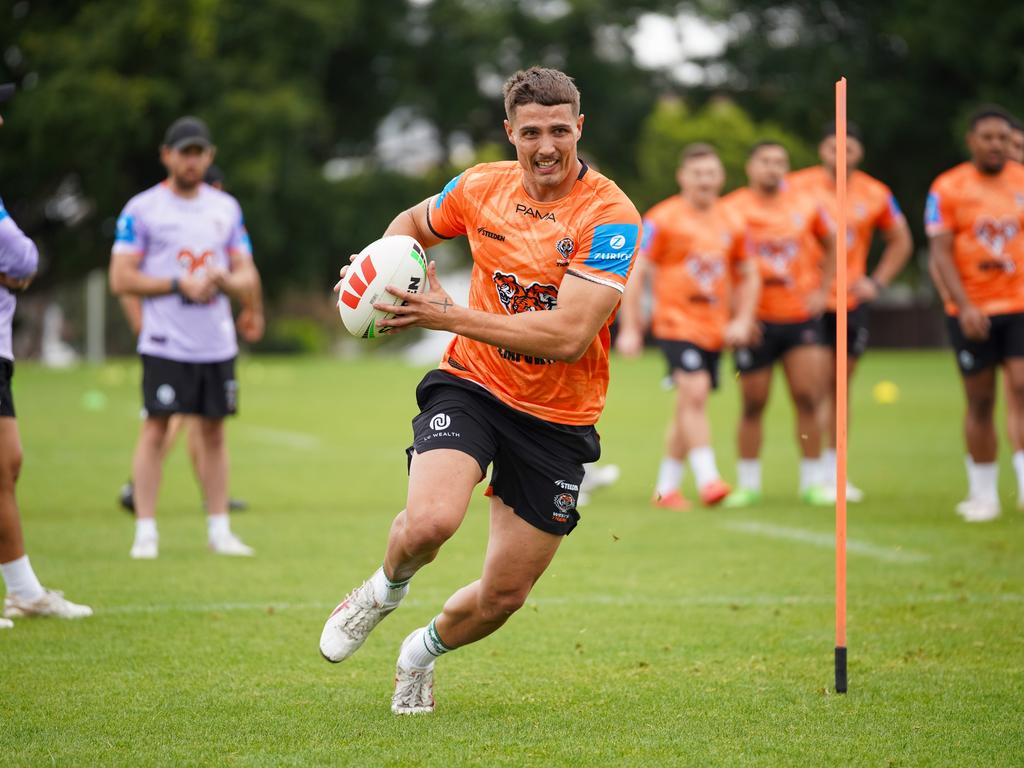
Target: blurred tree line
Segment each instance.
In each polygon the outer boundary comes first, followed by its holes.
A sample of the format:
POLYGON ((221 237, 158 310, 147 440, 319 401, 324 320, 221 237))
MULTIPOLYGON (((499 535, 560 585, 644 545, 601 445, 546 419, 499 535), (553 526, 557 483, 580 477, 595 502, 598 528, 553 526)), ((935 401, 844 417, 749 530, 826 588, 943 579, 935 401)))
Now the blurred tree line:
POLYGON ((844 73, 850 80, 850 117, 861 124, 869 151, 865 167, 893 186, 918 234, 923 197, 931 178, 960 159, 965 116, 979 100, 997 101, 1024 114, 1024 14, 1016 3, 931 0, 829 2, 598 0, 94 0, 84 1, 0 0, 0 81, 17 80, 22 90, 3 112, 8 123, 0 130, 0 191, 16 219, 42 246, 47 259, 42 285, 68 280, 107 262, 116 215, 129 197, 163 178, 156 151, 167 124, 182 114, 199 114, 211 124, 229 189, 241 200, 269 294, 291 287, 323 289, 347 255, 378 235, 397 211, 433 193, 455 172, 471 162, 512 157, 502 127, 501 83, 511 71, 536 63, 562 68, 578 80, 587 117, 581 150, 629 193, 641 210, 674 191, 673 173, 680 146, 692 140, 711 140, 721 148, 732 187, 741 184, 746 149, 765 135, 785 141, 799 166, 812 163, 820 125, 832 115, 833 82, 844 73), (667 70, 645 70, 635 62, 630 37, 644 13, 688 13, 721 23, 722 51, 696 62, 703 76, 685 86, 667 70))

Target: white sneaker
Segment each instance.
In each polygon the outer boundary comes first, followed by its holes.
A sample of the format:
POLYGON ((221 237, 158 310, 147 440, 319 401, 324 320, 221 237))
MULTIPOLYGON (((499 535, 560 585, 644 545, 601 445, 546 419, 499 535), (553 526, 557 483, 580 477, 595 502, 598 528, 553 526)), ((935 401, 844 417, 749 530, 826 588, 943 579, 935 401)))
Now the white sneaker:
POLYGON ((865 496, 864 491, 847 481, 846 492, 846 498, 849 503, 859 503, 863 501, 865 496))
POLYGON ((395 609, 398 605, 386 606, 375 600, 372 582, 368 580, 348 594, 334 610, 325 623, 319 643, 321 655, 328 661, 335 663, 343 661, 352 655, 363 643, 369 634, 383 618, 395 609))
MULTIPOLYGON (((837 500, 835 481, 834 480, 821 487, 820 501, 834 504, 837 500)), ((859 503, 863 501, 864 497, 864 492, 847 481, 846 492, 846 501, 849 503, 859 503)))
POLYGON ((620 469, 617 465, 611 464, 600 465, 595 463, 586 466, 584 478, 580 485, 580 491, 593 492, 601 488, 609 486, 617 482, 620 477, 621 473, 620 469))
POLYGON ((55 617, 69 619, 74 619, 92 616, 93 612, 89 606, 75 604, 64 598, 63 593, 59 591, 46 589, 41 597, 34 600, 25 600, 13 595, 7 595, 4 602, 4 618, 14 618, 35 616, 40 617, 55 617))
POLYGON ((966 522, 987 522, 996 519, 1000 514, 1000 506, 998 500, 990 500, 975 498, 969 498, 957 504, 956 511, 966 522))
POLYGON ((0 629, 9 629, 14 627, 14 622, 6 618, 0 618, 0 629))
MULTIPOLYGON (((433 682, 434 664, 425 669, 405 668, 396 663, 395 690, 392 699, 391 709, 394 714, 399 715, 432 713, 434 711, 433 682)), ((402 643, 402 650, 419 630, 415 630, 402 643)))
POLYGON ((209 538, 209 547, 212 552, 216 554, 228 556, 251 557, 256 553, 253 548, 243 543, 235 534, 230 532, 209 538))
POLYGON ((130 557, 133 559, 156 559, 158 556, 158 537, 154 536, 136 536, 130 551, 130 557))

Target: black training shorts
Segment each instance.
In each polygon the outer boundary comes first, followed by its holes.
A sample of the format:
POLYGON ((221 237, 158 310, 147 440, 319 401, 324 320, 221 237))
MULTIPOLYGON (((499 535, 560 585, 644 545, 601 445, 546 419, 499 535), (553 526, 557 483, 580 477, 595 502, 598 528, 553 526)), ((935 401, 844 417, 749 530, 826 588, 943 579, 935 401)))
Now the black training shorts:
POLYGON ((736 368, 741 374, 755 371, 772 365, 796 347, 810 345, 820 345, 822 341, 822 327, 820 318, 813 318, 805 321, 793 323, 763 323, 762 341, 758 346, 738 348, 734 354, 736 368))
POLYGON ((439 370, 427 374, 416 389, 420 412, 412 421, 415 442, 407 451, 410 461, 413 454, 438 449, 454 449, 473 457, 478 462, 483 477, 489 465, 493 466, 488 492, 513 509, 515 514, 538 529, 557 535, 568 535, 578 522, 577 501, 584 473, 583 464, 597 461, 600 456, 599 436, 594 426, 577 426, 552 423, 509 407, 481 386, 439 370))
POLYGON ((713 390, 718 388, 718 376, 720 352, 708 350, 691 342, 665 339, 654 339, 664 354, 669 369, 668 373, 669 377, 677 370, 687 373, 693 373, 703 370, 709 373, 713 390))
POLYGON ((14 365, 13 361, 6 358, 0 358, 0 417, 9 417, 13 418, 16 416, 11 385, 14 372, 14 365))
POLYGON ((964 335, 957 317, 947 316, 947 327, 960 371, 965 376, 977 373, 1000 364, 1007 358, 1016 357, 1024 357, 1024 312, 990 316, 990 329, 988 337, 984 340, 979 341, 967 339, 964 335))
POLYGON ((235 359, 208 363, 186 363, 148 355, 142 355, 143 374, 142 387, 145 412, 151 416, 162 416, 176 413, 193 414, 213 419, 219 419, 236 413, 238 405, 238 385, 235 375, 235 359))
MULTIPOLYGON (((847 345, 848 357, 858 358, 863 355, 867 348, 869 340, 869 312, 867 304, 861 304, 847 314, 847 345)), ((826 312, 822 317, 823 329, 823 344, 835 350, 837 345, 837 325, 835 312, 826 312)))

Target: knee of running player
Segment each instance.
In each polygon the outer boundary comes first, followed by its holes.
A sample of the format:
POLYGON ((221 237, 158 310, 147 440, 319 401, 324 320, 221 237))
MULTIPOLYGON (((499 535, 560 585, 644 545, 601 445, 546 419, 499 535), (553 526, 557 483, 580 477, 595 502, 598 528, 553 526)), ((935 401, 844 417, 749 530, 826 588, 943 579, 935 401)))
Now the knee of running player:
POLYGON ((462 515, 451 507, 449 503, 441 499, 430 501, 410 502, 405 512, 405 520, 401 532, 403 550, 410 556, 421 555, 437 551, 458 529, 462 515))
POLYGON ((792 390, 792 397, 796 410, 800 413, 806 415, 813 415, 816 411, 818 405, 819 399, 814 389, 808 386, 802 386, 792 390))
POLYGON ((532 584, 517 585, 487 586, 482 584, 478 600, 478 609, 483 618, 487 621, 502 621, 506 619, 518 610, 524 605, 530 591, 532 584))
POLYGON ((749 397, 745 395, 743 399, 742 410, 742 418, 749 420, 760 420, 767 402, 767 398, 761 397, 749 397))
POLYGON ((23 454, 20 445, 11 446, 9 450, 4 450, 2 456, 0 456, 0 491, 5 492, 12 492, 20 474, 23 458, 23 454))

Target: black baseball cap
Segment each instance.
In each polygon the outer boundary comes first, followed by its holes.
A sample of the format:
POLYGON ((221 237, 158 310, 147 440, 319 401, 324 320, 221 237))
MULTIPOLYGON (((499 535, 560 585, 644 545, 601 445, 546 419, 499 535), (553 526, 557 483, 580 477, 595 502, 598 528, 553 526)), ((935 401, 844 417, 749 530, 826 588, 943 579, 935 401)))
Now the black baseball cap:
POLYGON ((192 146, 199 146, 205 148, 211 147, 213 144, 208 127, 201 119, 191 116, 186 116, 178 119, 168 128, 165 134, 163 145, 175 150, 179 150, 192 146))
POLYGON ((3 103, 9 100, 14 94, 16 90, 16 87, 14 83, 4 83, 0 85, 0 103, 3 103))

